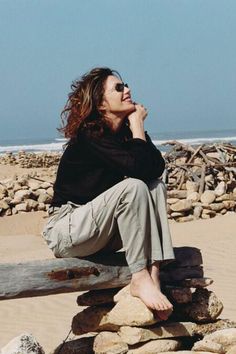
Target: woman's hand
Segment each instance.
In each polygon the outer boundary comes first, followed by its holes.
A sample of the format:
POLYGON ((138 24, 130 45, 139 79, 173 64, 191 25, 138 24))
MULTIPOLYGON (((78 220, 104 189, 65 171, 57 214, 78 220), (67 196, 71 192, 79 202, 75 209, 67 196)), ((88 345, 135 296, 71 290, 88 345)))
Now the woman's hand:
POLYGON ((139 104, 135 104, 135 111, 128 115, 127 118, 129 122, 129 127, 132 132, 133 136, 133 138, 139 138, 145 140, 146 140, 144 130, 144 121, 147 116, 148 113, 146 108, 143 105, 139 104))
POLYGON ((142 105, 140 104, 136 104, 135 102, 135 110, 127 116, 128 119, 131 126, 133 122, 135 125, 135 122, 139 121, 143 122, 147 116, 148 112, 146 108, 142 105))

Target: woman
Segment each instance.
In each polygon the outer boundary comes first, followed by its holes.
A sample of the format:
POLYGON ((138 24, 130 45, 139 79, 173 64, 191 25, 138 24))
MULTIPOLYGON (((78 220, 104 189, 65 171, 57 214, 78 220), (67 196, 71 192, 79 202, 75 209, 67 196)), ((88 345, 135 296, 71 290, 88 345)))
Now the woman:
POLYGON ((164 185, 160 179, 164 169, 164 160, 144 129, 144 121, 147 115, 147 109, 131 100, 131 92, 118 73, 108 68, 95 68, 71 85, 72 91, 62 114, 65 124, 61 130, 69 141, 60 162, 54 187, 54 194, 49 213, 51 217, 44 229, 43 235, 56 257, 84 257, 102 250, 106 251, 117 250, 123 247, 132 276, 130 286, 131 295, 139 297, 149 308, 157 311, 160 319, 166 319, 172 310, 172 305, 161 291, 159 276, 159 263, 174 258, 167 217, 164 185))

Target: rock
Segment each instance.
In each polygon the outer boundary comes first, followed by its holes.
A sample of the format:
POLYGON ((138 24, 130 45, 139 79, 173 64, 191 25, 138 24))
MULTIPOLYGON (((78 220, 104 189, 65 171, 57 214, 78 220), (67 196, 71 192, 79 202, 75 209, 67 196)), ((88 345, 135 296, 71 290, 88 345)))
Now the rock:
POLYGON ((127 353, 128 349, 128 345, 124 342, 122 341, 120 336, 116 333, 110 332, 101 332, 95 338, 93 347, 95 354, 123 354, 127 353))
POLYGON ((127 296, 130 296, 130 284, 128 284, 128 285, 120 289, 114 296, 114 301, 115 303, 119 302, 119 301, 127 296))
POLYGON ((29 199, 31 194, 31 192, 32 191, 26 190, 20 189, 22 190, 19 190, 15 193, 14 198, 15 199, 20 199, 18 200, 22 201, 26 199, 29 199))
POLYGON ((168 198, 167 201, 168 204, 174 204, 180 200, 177 198, 168 198))
POLYGON ((191 202, 195 202, 199 201, 200 197, 200 194, 197 192, 191 192, 189 195, 188 193, 187 200, 193 201, 191 202))
POLYGON ((215 320, 219 316, 223 309, 223 305, 213 292, 206 289, 202 289, 198 288, 193 294, 192 297, 193 299, 191 304, 187 304, 185 308, 184 309, 184 313, 188 315, 191 320, 199 322, 205 322, 215 320))
POLYGON ((144 328, 138 327, 122 326, 118 333, 122 340, 128 344, 133 345, 137 343, 144 342, 154 339, 160 339, 176 337, 187 337, 192 336, 192 329, 195 323, 189 322, 167 322, 162 325, 158 325, 157 327, 150 327, 144 328))
POLYGON ((113 296, 121 289, 102 289, 100 290, 92 290, 82 294, 77 297, 77 304, 80 306, 90 306, 103 304, 112 303, 114 302, 113 296))
POLYGON ((236 328, 231 328, 227 329, 224 329, 216 331, 204 337, 204 341, 212 341, 215 343, 222 345, 224 349, 224 352, 228 351, 233 345, 236 345, 236 328))
POLYGON ((199 219, 202 213, 203 208, 202 207, 202 206, 197 205, 194 207, 193 216, 197 219, 199 219))
POLYGON ((29 182, 28 180, 28 187, 33 191, 35 191, 40 188, 40 183, 34 180, 30 180, 29 182))
POLYGON ((20 190, 24 190, 22 188, 22 185, 16 182, 15 184, 14 182, 13 191, 16 192, 20 190))
POLYGON ((93 348, 94 338, 95 337, 85 337, 65 342, 59 345, 53 352, 53 354, 78 354, 76 353, 83 354, 94 354, 93 348))
POLYGON ((219 202, 228 200, 233 199, 233 196, 230 194, 224 194, 216 198, 216 201, 219 202))
POLYGON ((180 340, 174 339, 160 339, 156 340, 153 340, 141 345, 138 344, 133 348, 128 351, 128 354, 154 354, 163 352, 176 351, 180 348, 181 344, 180 340))
POLYGON ((192 209, 192 204, 191 200, 181 200, 176 203, 171 205, 170 206, 171 210, 174 211, 178 212, 187 211, 192 209))
POLYGON ((225 215, 227 213, 227 209, 223 208, 225 209, 223 209, 220 211, 221 215, 225 215))
POLYGON ((14 206, 21 203, 21 199, 19 198, 14 198, 12 199, 11 199, 10 203, 13 207, 14 206))
POLYGON ((188 303, 192 301, 192 293, 190 288, 177 287, 171 286, 165 286, 164 290, 163 290, 165 295, 169 298, 171 302, 175 302, 181 304, 188 303))
POLYGON ((12 215, 12 211, 9 207, 9 209, 5 210, 4 215, 7 216, 11 216, 12 215))
POLYGON ((224 349, 222 345, 214 342, 210 340, 203 339, 203 340, 196 342, 195 343, 192 348, 192 351, 206 351, 215 353, 224 354, 225 353, 224 349))
POLYGON ((51 202, 52 198, 51 196, 46 193, 41 193, 40 195, 39 193, 38 202, 40 203, 49 204, 51 202))
POLYGON ((231 347, 230 348, 226 353, 227 354, 236 354, 236 345, 234 345, 231 347))
POLYGON ((38 206, 39 203, 36 201, 32 199, 26 199, 25 201, 28 206, 29 210, 36 210, 38 206))
POLYGON ((216 196, 218 197, 221 196, 226 193, 226 183, 223 181, 221 181, 217 186, 214 191, 216 196))
POLYGON ((209 205, 211 209, 212 210, 216 212, 218 212, 222 210, 222 209, 226 207, 224 206, 223 202, 218 202, 220 203, 216 202, 218 203, 213 203, 209 204, 209 205))
POLYGON ((26 203, 19 203, 21 204, 17 204, 15 207, 15 208, 18 212, 21 211, 26 212, 30 210, 28 204, 26 203))
POLYGON ((51 196, 52 197, 54 193, 53 187, 49 187, 47 190, 47 194, 51 196))
POLYGON ((175 218, 179 217, 183 217, 184 216, 184 212, 171 212, 171 217, 175 218))
POLYGON ((41 183, 41 186, 39 186, 43 189, 47 189, 52 186, 52 184, 48 182, 44 181, 46 182, 41 183))
POLYGON ((45 211, 46 209, 46 207, 44 203, 38 203, 38 205, 37 210, 40 211, 45 211))
POLYGON ((196 288, 201 288, 206 287, 212 284, 213 283, 213 279, 209 278, 194 278, 190 279, 186 279, 181 282, 181 285, 185 287, 196 288))
POLYGON ((108 314, 108 321, 113 324, 119 326, 145 326, 153 324, 159 321, 157 318, 155 318, 153 313, 139 298, 129 295, 126 296, 121 298, 108 314))
POLYGON ((78 335, 90 332, 101 331, 111 330, 112 331, 116 331, 121 327, 110 323, 108 319, 108 315, 113 306, 111 305, 101 305, 99 306, 91 306, 80 312, 75 316, 74 317, 72 321, 72 329, 73 333, 78 335))
POLYGON ((214 192, 214 191, 207 190, 201 195, 200 199, 202 203, 206 203, 209 204, 214 202, 216 198, 216 196, 214 192))
POLYGON ((206 335, 222 329, 235 328, 236 328, 236 322, 228 320, 224 320, 220 319, 214 322, 210 323, 194 324, 193 329, 193 335, 202 336, 206 336, 206 335))
POLYGON ((209 209, 203 209, 202 216, 202 218, 204 214, 207 215, 211 216, 209 217, 214 217, 216 215, 216 211, 209 209))
POLYGON ((7 202, 3 200, 0 200, 0 209, 5 210, 9 209, 10 208, 7 202))
POLYGON ((191 193, 193 192, 197 192, 199 187, 199 184, 198 183, 187 180, 186 183, 186 187, 187 191, 191 193))
MULTIPOLYGON (((184 351, 177 351, 177 354, 212 354, 212 352, 202 351, 196 351, 193 353, 192 351, 186 350, 182 350, 184 351)), ((169 351, 167 352, 162 352, 162 354, 176 354, 176 351, 169 351)))
POLYGON ((235 201, 231 200, 226 200, 228 201, 223 201, 224 208, 229 209, 231 209, 235 207, 236 203, 235 201))
POLYGON ((167 192, 168 198, 174 198, 183 199, 187 197, 187 191, 185 190, 172 190, 167 192))
POLYGON ((2 348, 1 353, 2 354, 45 354, 44 350, 43 349, 37 341, 32 335, 28 333, 24 333, 17 337, 16 337, 9 342, 6 346, 2 348))
POLYGON ((177 218, 176 221, 181 222, 186 222, 194 220, 194 216, 192 215, 187 215, 189 216, 185 216, 177 218))

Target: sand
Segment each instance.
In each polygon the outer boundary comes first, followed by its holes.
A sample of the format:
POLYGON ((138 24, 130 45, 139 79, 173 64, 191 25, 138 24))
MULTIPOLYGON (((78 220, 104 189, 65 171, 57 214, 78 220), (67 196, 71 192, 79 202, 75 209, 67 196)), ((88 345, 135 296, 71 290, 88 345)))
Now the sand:
MULTIPOLYGON (((213 278, 215 282, 208 288, 214 291, 224 304, 224 310, 220 317, 236 320, 236 306, 235 302, 236 284, 235 278, 236 258, 236 216, 234 212, 208 220, 199 220, 186 223, 171 222, 170 224, 174 246, 194 246, 200 248, 203 256, 205 276, 213 278)), ((0 301, 0 316, 1 320, 0 335, 0 348, 8 343, 11 339, 25 331, 30 332, 36 337, 47 353, 53 350, 67 335, 70 330, 72 317, 81 309, 76 304, 77 293, 64 294, 22 299, 0 301)), ((5 217, 0 217, 0 251, 1 263, 53 258, 52 254, 40 235, 46 216, 46 212, 34 212, 5 217)), ((7 177, 15 170, 7 167, 0 173, 0 177, 7 177)), ((28 173, 23 169, 18 169, 16 173, 28 173)), ((76 338, 71 333, 70 338, 76 338)))

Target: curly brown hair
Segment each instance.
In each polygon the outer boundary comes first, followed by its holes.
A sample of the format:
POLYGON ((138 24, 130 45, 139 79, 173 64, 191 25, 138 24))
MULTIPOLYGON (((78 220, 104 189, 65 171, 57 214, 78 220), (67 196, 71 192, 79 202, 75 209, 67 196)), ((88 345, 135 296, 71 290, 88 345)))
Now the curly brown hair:
POLYGON ((104 92, 104 84, 108 76, 115 75, 121 79, 120 74, 115 70, 105 67, 98 67, 85 74, 78 80, 73 81, 71 86, 72 92, 69 93, 67 102, 61 114, 62 126, 58 130, 65 135, 64 136, 72 141, 76 138, 78 129, 86 129, 90 134, 100 136, 103 134, 104 130, 108 127, 106 122, 98 108, 102 103, 104 92))

